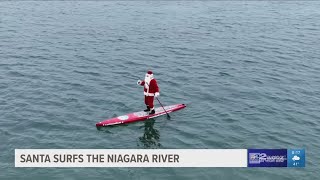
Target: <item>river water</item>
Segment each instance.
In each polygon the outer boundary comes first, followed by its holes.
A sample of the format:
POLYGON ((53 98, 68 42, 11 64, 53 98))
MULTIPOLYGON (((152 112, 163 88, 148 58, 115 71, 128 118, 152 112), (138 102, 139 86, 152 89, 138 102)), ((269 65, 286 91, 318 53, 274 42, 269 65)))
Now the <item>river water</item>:
POLYGON ((315 179, 319 177, 320 119, 320 60, 320 3, 315 1, 189 1, 79 1, 31 2, 0 2, 0 151, 0 179, 142 179, 266 179, 315 179), (81 149, 138 148, 279 148, 305 148, 307 163, 304 169, 270 168, 251 169, 245 168, 14 168, 14 152, 15 148, 77 148, 81 149), (144 109, 142 88, 135 84, 149 69, 153 71, 161 90, 160 100, 166 105, 184 103, 188 107, 172 114, 169 121, 164 116, 151 120, 117 127, 97 129, 94 124, 102 120, 144 109))

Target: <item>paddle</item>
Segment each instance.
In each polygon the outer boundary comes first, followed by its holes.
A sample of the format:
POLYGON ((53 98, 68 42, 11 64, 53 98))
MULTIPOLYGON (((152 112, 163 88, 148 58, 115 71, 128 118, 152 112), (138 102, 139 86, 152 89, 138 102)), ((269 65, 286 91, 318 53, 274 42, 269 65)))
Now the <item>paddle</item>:
POLYGON ((156 97, 157 100, 162 107, 165 112, 166 112, 168 120, 169 118, 170 120, 170 116, 167 112, 158 98, 156 97))

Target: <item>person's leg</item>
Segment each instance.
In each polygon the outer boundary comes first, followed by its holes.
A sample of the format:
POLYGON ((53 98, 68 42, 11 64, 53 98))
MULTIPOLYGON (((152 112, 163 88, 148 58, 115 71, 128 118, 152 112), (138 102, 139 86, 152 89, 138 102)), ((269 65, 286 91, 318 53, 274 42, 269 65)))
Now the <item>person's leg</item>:
POLYGON ((154 105, 154 96, 149 96, 149 106, 150 110, 151 110, 149 114, 155 114, 154 105))
POLYGON ((148 96, 145 96, 145 104, 147 108, 147 109, 144 110, 144 112, 149 112, 150 110, 150 108, 148 104, 149 104, 148 96))

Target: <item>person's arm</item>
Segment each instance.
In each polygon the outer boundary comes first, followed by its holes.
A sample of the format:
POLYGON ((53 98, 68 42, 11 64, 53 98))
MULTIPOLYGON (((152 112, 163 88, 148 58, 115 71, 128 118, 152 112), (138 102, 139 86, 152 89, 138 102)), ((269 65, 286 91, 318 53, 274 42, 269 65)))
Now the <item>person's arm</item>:
POLYGON ((144 86, 145 82, 145 81, 138 80, 137 83, 139 85, 144 86))
POLYGON ((155 95, 155 97, 161 96, 160 95, 160 89, 158 85, 156 80, 154 79, 155 95))
POLYGON ((158 92, 159 94, 160 90, 156 80, 154 80, 155 84, 155 92, 158 92))

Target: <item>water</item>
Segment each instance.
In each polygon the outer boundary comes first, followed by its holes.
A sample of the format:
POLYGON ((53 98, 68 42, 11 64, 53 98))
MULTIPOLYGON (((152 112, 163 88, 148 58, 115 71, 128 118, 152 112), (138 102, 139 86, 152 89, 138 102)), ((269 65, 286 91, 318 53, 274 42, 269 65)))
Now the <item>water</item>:
POLYGON ((319 107, 320 103, 320 50, 320 3, 307 1, 297 2, 217 2, 213 1, 205 2, 171 2, 133 1, 129 2, 61 1, 59 2, 0 2, 0 13, 0 135, 1 147, 0 166, 1 170, 0 179, 93 179, 99 178, 116 179, 219 179, 310 179, 319 177, 320 119, 319 107), (14 148, 221 148, 307 148, 307 167, 303 169, 262 168, 258 169, 236 168, 14 168, 14 148), (148 121, 112 128, 96 129, 95 123, 108 118, 144 109, 142 89, 136 85, 136 81, 142 78, 148 69, 153 70, 161 89, 161 100, 163 104, 187 103, 187 108, 171 114, 171 120, 161 117, 148 121))

